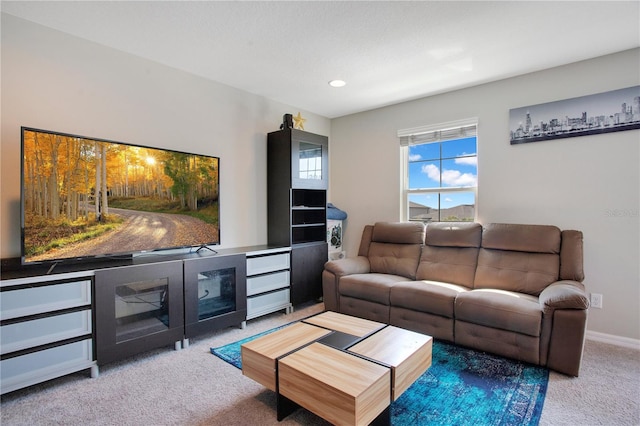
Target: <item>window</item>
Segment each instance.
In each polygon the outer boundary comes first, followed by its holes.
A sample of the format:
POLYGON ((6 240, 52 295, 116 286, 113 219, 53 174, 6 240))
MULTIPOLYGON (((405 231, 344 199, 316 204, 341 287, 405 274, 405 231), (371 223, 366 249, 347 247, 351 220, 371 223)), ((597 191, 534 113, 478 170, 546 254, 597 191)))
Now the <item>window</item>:
POLYGON ((477 189, 477 118, 461 121, 398 131, 401 146, 403 167, 402 213, 404 220, 425 222, 438 221, 474 221, 477 189))

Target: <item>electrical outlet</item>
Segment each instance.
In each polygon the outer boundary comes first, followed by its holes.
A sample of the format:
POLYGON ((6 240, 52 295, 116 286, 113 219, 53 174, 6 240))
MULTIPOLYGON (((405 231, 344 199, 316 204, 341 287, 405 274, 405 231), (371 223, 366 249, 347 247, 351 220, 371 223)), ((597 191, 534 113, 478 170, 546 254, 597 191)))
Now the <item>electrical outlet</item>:
POLYGON ((602 309, 603 299, 603 295, 601 294, 595 293, 591 293, 590 298, 590 303, 591 307, 600 309, 601 307, 602 309))

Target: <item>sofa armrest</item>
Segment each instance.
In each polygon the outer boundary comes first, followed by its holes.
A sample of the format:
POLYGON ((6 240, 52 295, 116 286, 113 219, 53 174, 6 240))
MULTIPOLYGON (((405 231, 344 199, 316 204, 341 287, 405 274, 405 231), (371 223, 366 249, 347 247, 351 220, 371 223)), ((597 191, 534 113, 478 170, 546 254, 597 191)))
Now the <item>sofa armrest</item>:
POLYGON ((576 309, 585 310, 589 308, 590 304, 583 284, 577 281, 563 280, 551 284, 542 291, 539 296, 539 301, 545 314, 557 309, 576 309))
POLYGON ((368 258, 363 256, 356 256, 358 257, 339 259, 327 262, 324 266, 325 270, 330 272, 337 276, 356 274, 370 273, 370 264, 368 258))
POLYGON ((541 349, 547 354, 542 356, 548 368, 572 376, 578 376, 583 352, 589 301, 583 285, 579 281, 563 280, 552 283, 539 294, 539 301, 543 310, 544 321, 543 332, 547 337, 548 345, 541 349))
POLYGON ((370 266, 368 258, 364 256, 356 256, 358 257, 333 260, 325 263, 322 275, 323 299, 325 305, 325 309, 333 311, 340 312, 339 299, 339 286, 340 278, 347 275, 369 273, 370 271, 370 266))

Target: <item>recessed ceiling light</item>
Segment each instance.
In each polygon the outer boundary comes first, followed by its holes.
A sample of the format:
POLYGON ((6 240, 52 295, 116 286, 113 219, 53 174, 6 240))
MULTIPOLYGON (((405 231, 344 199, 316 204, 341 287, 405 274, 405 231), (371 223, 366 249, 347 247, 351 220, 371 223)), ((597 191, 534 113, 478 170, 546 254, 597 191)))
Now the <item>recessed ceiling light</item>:
POLYGON ((330 80, 328 84, 333 87, 342 87, 346 85, 346 82, 342 80, 330 80))

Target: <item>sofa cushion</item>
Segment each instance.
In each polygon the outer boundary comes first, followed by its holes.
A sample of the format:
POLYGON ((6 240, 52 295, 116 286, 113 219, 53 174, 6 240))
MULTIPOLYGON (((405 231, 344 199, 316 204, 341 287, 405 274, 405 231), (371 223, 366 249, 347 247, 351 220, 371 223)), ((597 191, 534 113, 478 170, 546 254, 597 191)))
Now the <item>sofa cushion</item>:
POLYGON ((480 247, 482 236, 482 227, 479 223, 459 222, 434 222, 428 224, 426 230, 425 244, 430 246, 447 247, 480 247))
POLYGON ((420 222, 377 222, 372 229, 371 242, 406 244, 423 244, 425 237, 425 225, 420 222))
POLYGON ((559 266, 559 255, 544 253, 529 253, 513 251, 493 250, 481 248, 478 257, 478 264, 475 275, 473 288, 478 289, 484 288, 506 290, 538 296, 548 285, 558 280, 559 266))
POLYGON ((449 318, 454 318, 454 303, 457 296, 460 292, 469 291, 470 289, 465 287, 444 282, 428 281, 414 281, 410 282, 400 282, 395 284, 390 290, 390 304, 395 307, 405 308, 420 312, 424 312, 449 318))
POLYGON ((416 275, 416 280, 424 280, 445 282, 472 287, 477 263, 478 249, 481 243, 482 229, 481 225, 476 223, 461 223, 457 222, 451 223, 439 222, 428 224, 426 230, 426 244, 423 248, 420 261, 416 275))
POLYGON ((440 247, 426 246, 423 247, 416 275, 416 280, 425 280, 447 282, 468 287, 473 287, 474 279, 477 266, 478 248, 446 247, 440 247))
POLYGON ((371 272, 377 273, 398 275, 414 280, 424 239, 425 225, 419 222, 377 222, 371 232, 371 242, 367 252, 371 267, 371 272))
POLYGON ((407 280, 404 277, 395 275, 371 273, 365 274, 357 274, 341 277, 339 292, 341 296, 346 296, 370 301, 385 305, 389 305, 389 289, 397 282, 407 280))
POLYGON ((460 292, 455 301, 455 313, 456 321, 461 321, 532 336, 540 337, 542 318, 542 312, 537 298, 529 295, 506 291, 487 289, 460 292))
POLYGON ((371 272, 376 273, 399 275, 405 278, 401 280, 411 279, 415 279, 416 272, 421 253, 421 244, 402 244, 388 243, 372 242, 369 249, 369 259, 371 272))
POLYGON ((485 226, 482 233, 482 242, 481 246, 488 249, 492 249, 516 251, 542 253, 552 253, 556 254, 560 253, 561 237, 561 230, 555 226, 493 223, 485 226))

